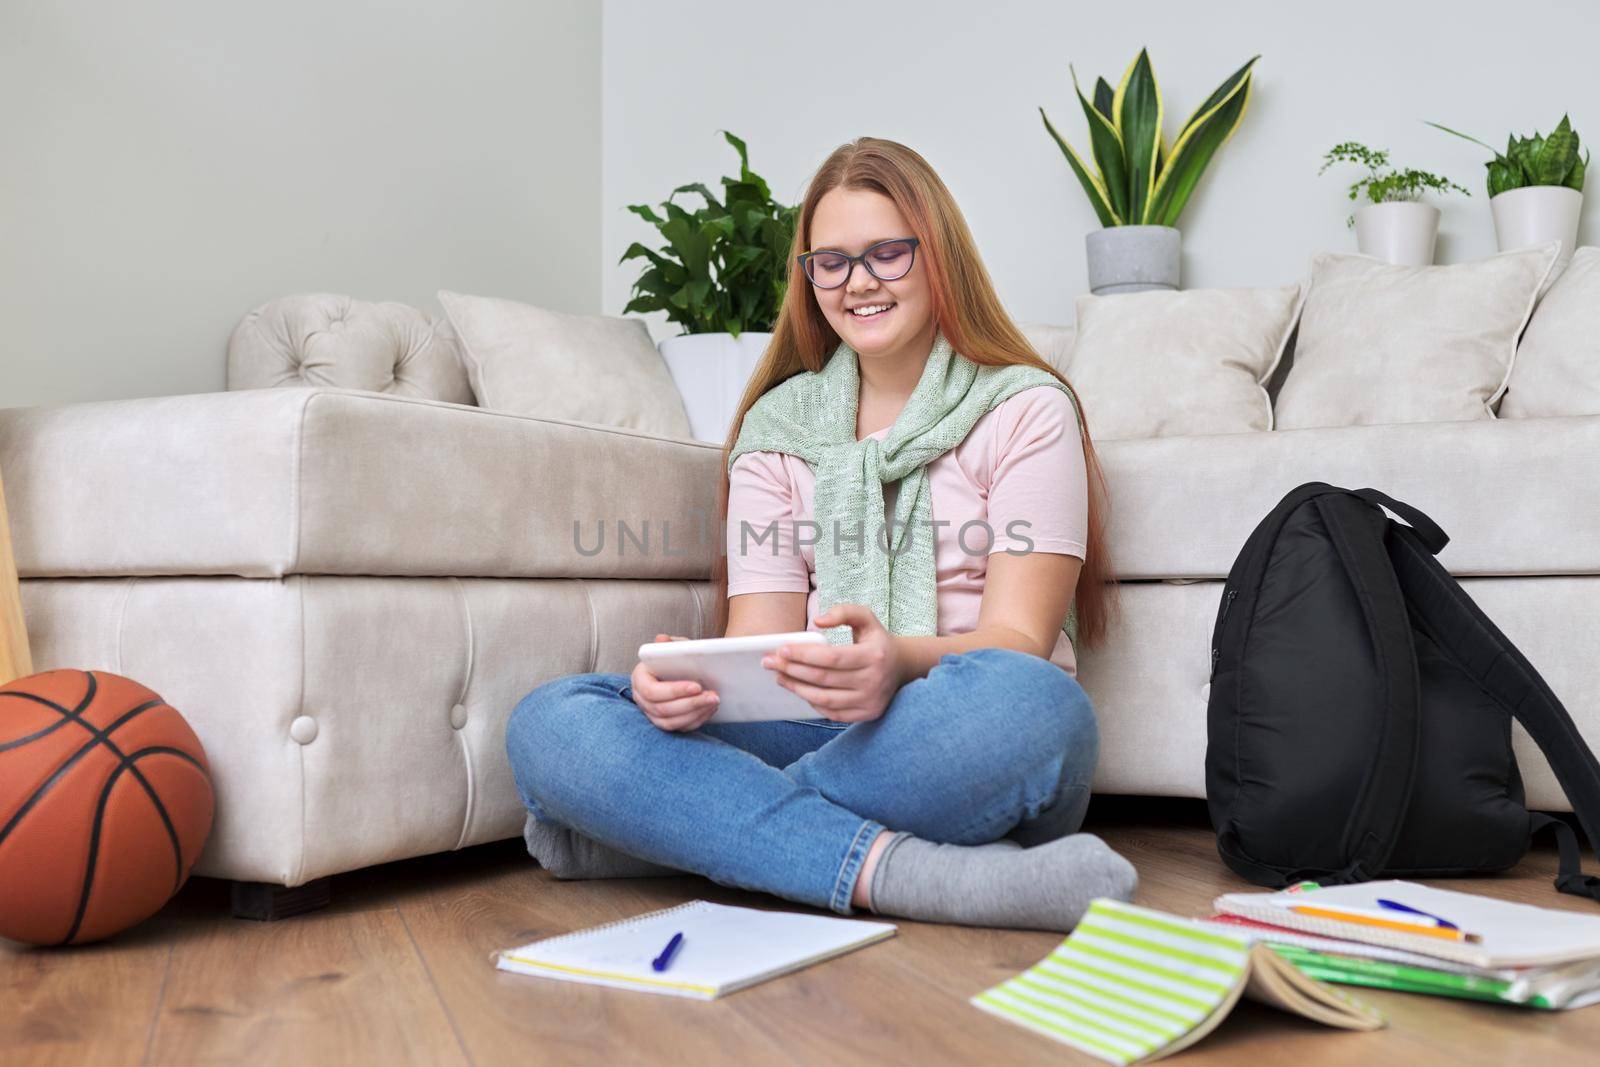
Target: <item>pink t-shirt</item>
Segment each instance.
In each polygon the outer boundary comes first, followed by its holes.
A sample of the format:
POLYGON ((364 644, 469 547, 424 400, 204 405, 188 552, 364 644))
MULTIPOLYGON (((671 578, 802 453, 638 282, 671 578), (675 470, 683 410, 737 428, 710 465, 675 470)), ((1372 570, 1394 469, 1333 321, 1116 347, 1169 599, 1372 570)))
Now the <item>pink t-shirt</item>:
MULTIPOLYGON (((926 465, 935 535, 937 634, 968 633, 977 626, 989 555, 998 552, 1049 552, 1084 558, 1087 526, 1087 473, 1072 402, 1062 390, 1044 385, 1014 394, 979 419, 963 442, 926 465)), ((728 596, 765 592, 807 592, 807 629, 814 629, 819 608, 814 550, 808 542, 831 536, 831 531, 796 524, 813 522, 814 475, 808 463, 794 456, 775 452, 750 452, 737 459, 731 468, 727 532, 728 596)), ((1074 675, 1076 664, 1071 642, 1061 633, 1050 659, 1074 675)), ((892 515, 896 485, 885 485, 886 513, 892 515)), ((879 532, 870 523, 866 536, 873 539, 879 532)), ((883 440, 887 428, 867 436, 883 440)), ((910 531, 925 538, 928 529, 910 531)))

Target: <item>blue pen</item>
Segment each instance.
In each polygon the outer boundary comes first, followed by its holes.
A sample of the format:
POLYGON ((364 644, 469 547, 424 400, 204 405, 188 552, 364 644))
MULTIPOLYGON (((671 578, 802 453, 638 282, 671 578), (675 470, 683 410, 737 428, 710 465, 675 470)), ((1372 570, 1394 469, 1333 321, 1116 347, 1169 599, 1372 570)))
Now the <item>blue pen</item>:
POLYGON ((1460 929, 1457 925, 1441 917, 1403 904, 1393 900, 1380 898, 1378 903, 1382 908, 1421 916, 1435 920, 1443 928, 1453 930, 1460 929))
POLYGON ((666 970, 675 954, 683 942, 683 935, 680 931, 674 935, 658 957, 652 961, 652 967, 654 971, 659 972, 666 970))

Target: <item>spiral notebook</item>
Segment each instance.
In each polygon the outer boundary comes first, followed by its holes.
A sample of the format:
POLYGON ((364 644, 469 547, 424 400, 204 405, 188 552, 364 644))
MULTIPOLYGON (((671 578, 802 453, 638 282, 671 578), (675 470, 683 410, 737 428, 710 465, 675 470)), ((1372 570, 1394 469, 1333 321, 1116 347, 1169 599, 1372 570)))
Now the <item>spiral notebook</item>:
POLYGON ((1319 888, 1298 892, 1225 894, 1214 901, 1216 911, 1314 935, 1401 950, 1481 968, 1552 966, 1600 958, 1600 915, 1545 908, 1397 880, 1390 880, 1319 888), (1447 941, 1305 915, 1288 910, 1294 904, 1320 904, 1376 910, 1379 898, 1395 899, 1430 914, 1443 916, 1481 937, 1480 943, 1447 941))
POLYGON ((709 1000, 834 957, 895 935, 894 924, 694 902, 502 951, 496 957, 499 969, 547 978, 709 1000), (651 964, 677 932, 685 936, 664 972, 653 971, 651 964))

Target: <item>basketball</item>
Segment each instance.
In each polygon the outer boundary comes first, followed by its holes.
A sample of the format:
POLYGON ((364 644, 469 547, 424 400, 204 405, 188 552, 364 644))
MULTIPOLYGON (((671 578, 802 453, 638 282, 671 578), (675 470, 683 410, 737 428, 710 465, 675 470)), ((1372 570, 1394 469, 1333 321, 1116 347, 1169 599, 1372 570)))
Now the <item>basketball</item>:
POLYGON ((36 944, 79 944, 109 937, 157 912, 184 883, 208 835, 213 818, 213 793, 204 749, 185 719, 151 690, 131 679, 107 672, 62 669, 33 674, 0 687, 0 937, 36 944))

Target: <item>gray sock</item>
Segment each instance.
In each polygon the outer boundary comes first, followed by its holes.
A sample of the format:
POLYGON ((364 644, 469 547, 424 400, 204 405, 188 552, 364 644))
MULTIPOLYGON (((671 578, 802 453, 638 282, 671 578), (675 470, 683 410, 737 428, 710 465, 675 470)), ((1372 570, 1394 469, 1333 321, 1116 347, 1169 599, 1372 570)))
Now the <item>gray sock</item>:
POLYGON ((1137 886, 1137 874, 1132 865, 1093 834, 1077 833, 1026 849, 956 846, 931 842, 896 832, 880 857, 868 888, 873 911, 923 921, 1067 931, 1075 926, 1093 898, 1105 896, 1128 902, 1137 886))
POLYGON ((557 879, 652 877, 679 875, 685 872, 646 861, 607 846, 558 823, 537 820, 530 814, 525 822, 524 839, 531 855, 557 879))

